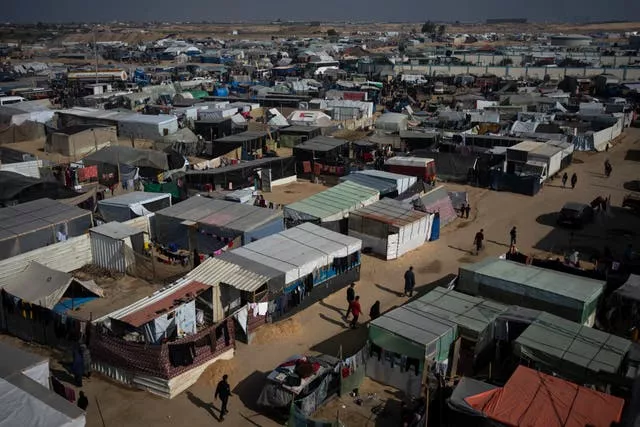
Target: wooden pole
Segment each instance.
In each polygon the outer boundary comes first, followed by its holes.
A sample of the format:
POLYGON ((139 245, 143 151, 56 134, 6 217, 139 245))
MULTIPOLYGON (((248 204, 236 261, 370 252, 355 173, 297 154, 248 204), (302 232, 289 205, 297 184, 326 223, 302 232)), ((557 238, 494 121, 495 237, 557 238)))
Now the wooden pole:
POLYGON ((95 397, 95 399, 99 414, 101 419, 102 425, 104 427, 106 427, 106 425, 101 409, 99 402, 97 397, 95 397))

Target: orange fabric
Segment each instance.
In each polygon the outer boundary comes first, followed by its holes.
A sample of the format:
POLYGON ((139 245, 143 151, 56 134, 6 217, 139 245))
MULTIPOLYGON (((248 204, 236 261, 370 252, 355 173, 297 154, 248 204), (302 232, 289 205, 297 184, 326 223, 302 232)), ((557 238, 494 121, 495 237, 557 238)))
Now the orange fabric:
POLYGON ((596 427, 610 427, 612 422, 620 422, 625 400, 592 390, 575 384, 525 367, 519 366, 504 387, 465 398, 467 403, 490 418, 509 426, 518 427, 582 427, 589 425, 596 427))

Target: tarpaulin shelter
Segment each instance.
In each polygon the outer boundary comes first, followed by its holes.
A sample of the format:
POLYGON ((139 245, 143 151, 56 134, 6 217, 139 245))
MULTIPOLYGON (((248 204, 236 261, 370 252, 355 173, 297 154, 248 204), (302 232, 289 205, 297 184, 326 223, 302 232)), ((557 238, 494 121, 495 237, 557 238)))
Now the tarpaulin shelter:
POLYGON ((520 305, 529 308, 543 310, 586 325, 593 325, 597 306, 604 289, 605 282, 569 274, 495 258, 488 258, 480 262, 459 267, 459 279, 456 289, 462 292, 492 299, 507 304, 520 305))
POLYGON ((55 427, 84 427, 86 423, 85 412, 66 399, 50 390, 49 379, 49 363, 47 359, 0 342, 0 353, 2 357, 0 363, 0 419, 2 424, 8 426, 55 427))
POLYGON ((92 217, 91 212, 53 200, 45 198, 13 206, 0 209, 0 259, 5 259, 73 237, 79 236, 87 232, 92 225, 92 217))
POLYGON ((631 274, 625 283, 613 292, 607 303, 607 320, 609 323, 611 331, 619 335, 624 335, 634 327, 640 326, 640 276, 631 274))
POLYGON ((52 199, 64 199, 76 196, 76 192, 65 187, 57 181, 31 177, 9 171, 0 171, 0 205, 17 202, 22 203, 32 201, 46 197, 52 199))
POLYGON ((152 213, 171 206, 171 194, 134 191, 117 196, 102 200, 98 202, 98 210, 105 222, 109 222, 113 221, 124 222, 134 218, 152 213))
POLYGON ((23 300, 52 310, 64 297, 72 298, 84 295, 90 295, 100 297, 104 296, 103 290, 92 281, 82 281, 74 278, 71 274, 49 268, 34 261, 32 261, 25 270, 10 279, 9 283, 2 288, 10 294, 23 300))
POLYGON ((347 159, 349 156, 349 141, 337 138, 321 136, 317 136, 293 147, 293 153, 298 163, 305 161, 310 161, 313 163, 319 163, 323 165, 331 165, 336 166, 340 158, 347 159))
POLYGON ((388 384, 415 395, 419 394, 424 364, 430 362, 438 364, 448 364, 451 346, 459 336, 475 343, 492 324, 497 315, 507 308, 501 304, 470 296, 451 290, 436 288, 434 290, 414 301, 391 311, 372 321, 369 328, 369 341, 381 350, 378 356, 373 355, 367 362, 367 376, 383 383, 388 384), (399 363, 404 357, 418 364, 414 367, 409 362, 406 367, 399 363))
POLYGON ((613 375, 624 375, 623 369, 625 358, 632 344, 630 341, 580 324, 569 321, 548 313, 542 312, 524 332, 515 340, 514 349, 515 354, 578 382, 597 383, 601 377, 606 384, 606 377, 613 375))
POLYGON ((429 236, 433 219, 433 215, 417 211, 399 201, 391 199, 383 199, 351 212, 348 221, 348 235, 361 239, 366 247, 370 247, 373 252, 382 255, 388 260, 398 258, 404 254, 423 245, 429 236))
MULTIPOLYGON (((458 413, 472 417, 485 417, 484 413, 467 403, 466 398, 497 389, 498 387, 485 382, 466 377, 462 377, 458 383, 447 401, 448 406, 456 413, 458 413)), ((453 416, 457 419, 454 414, 453 416)))
POLYGON ((438 213, 439 215, 440 227, 444 227, 456 219, 457 215, 448 192, 444 186, 440 186, 417 198, 412 202, 415 209, 425 212, 432 213, 438 213))
POLYGON ((132 167, 145 167, 164 171, 175 168, 169 166, 168 156, 165 152, 141 149, 125 146, 109 146, 89 155, 84 158, 83 162, 88 165, 98 165, 105 164, 114 166, 125 165, 132 167))
POLYGON ((396 194, 397 187, 393 182, 376 177, 358 173, 350 173, 350 174, 339 178, 340 182, 349 181, 379 191, 381 196, 392 197, 396 194))
POLYGON ((288 224, 297 224, 308 221, 317 223, 335 231, 346 232, 347 228, 346 219, 351 211, 373 203, 379 199, 379 191, 348 181, 339 184, 324 191, 302 200, 285 206, 284 211, 284 217, 288 224))
POLYGON ((624 404, 623 399, 580 386, 562 379, 533 370, 523 366, 519 366, 504 387, 493 389, 465 398, 466 403, 492 420, 506 426, 549 427, 608 427, 620 421, 624 404))
POLYGON ((197 249, 204 254, 216 251, 229 242, 239 238, 239 244, 247 244, 251 242, 282 231, 284 227, 282 216, 282 211, 222 200, 218 200, 205 197, 192 197, 173 206, 157 211, 153 223, 154 235, 160 244, 168 245, 173 243, 184 249, 197 249), (197 229, 196 247, 190 248, 188 227, 184 221, 191 221, 197 229))

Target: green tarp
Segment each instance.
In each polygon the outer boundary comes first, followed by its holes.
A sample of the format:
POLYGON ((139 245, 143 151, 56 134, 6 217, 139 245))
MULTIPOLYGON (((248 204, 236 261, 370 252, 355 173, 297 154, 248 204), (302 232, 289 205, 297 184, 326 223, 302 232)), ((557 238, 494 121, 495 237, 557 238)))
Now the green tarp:
POLYGON ((180 190, 176 183, 171 182, 169 183, 160 183, 162 184, 154 183, 147 183, 143 184, 144 190, 145 192, 158 193, 168 193, 176 200, 180 200, 181 196, 180 195, 180 190))

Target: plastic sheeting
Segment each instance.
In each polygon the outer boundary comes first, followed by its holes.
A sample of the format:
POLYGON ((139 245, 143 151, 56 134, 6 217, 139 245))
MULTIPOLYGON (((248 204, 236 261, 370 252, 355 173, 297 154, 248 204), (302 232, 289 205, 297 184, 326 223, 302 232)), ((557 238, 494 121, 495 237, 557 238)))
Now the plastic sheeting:
MULTIPOLYGON (((0 379, 0 427, 28 426, 31 427, 82 427, 86 424, 84 414, 80 417, 73 419, 50 406, 42 400, 18 386, 4 379, 0 379)), ((53 398, 62 399, 62 397, 54 396, 50 396, 53 398)))

